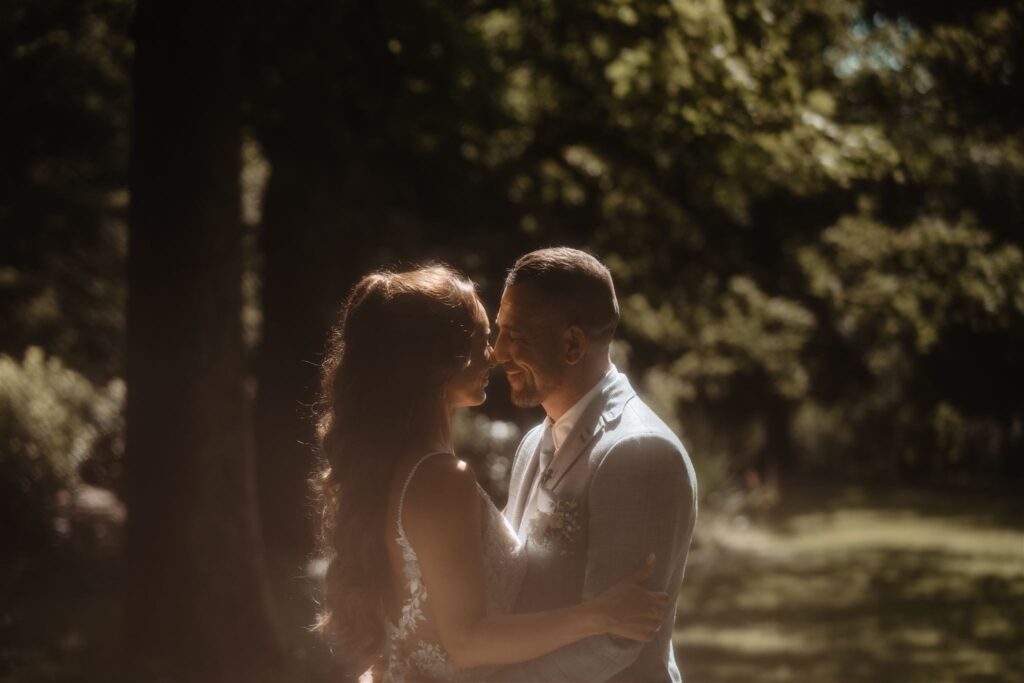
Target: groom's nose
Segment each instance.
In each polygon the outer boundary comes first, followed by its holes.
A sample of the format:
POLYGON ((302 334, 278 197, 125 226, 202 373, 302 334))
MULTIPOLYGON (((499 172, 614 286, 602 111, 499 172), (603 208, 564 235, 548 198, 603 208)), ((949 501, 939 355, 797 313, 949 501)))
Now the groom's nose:
POLYGON ((498 365, 504 364, 510 360, 508 353, 508 344, 505 331, 499 331, 491 350, 491 356, 492 362, 498 365))

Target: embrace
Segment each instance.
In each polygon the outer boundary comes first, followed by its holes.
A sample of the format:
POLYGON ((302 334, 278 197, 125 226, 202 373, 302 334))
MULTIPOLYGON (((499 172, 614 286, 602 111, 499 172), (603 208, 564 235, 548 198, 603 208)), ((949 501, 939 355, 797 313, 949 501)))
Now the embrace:
POLYGON ((324 542, 331 555, 319 628, 333 639, 367 681, 444 681, 681 681, 671 642, 677 599, 696 518, 696 480, 689 457, 677 436, 645 405, 610 361, 609 347, 620 315, 609 269, 594 257, 576 249, 553 248, 527 253, 510 269, 496 319, 493 349, 488 316, 471 282, 445 266, 369 274, 351 290, 324 365, 322 412, 317 430, 324 468, 317 479, 322 506, 324 542), (542 406, 548 417, 524 436, 515 454, 507 509, 499 512, 465 463, 452 452, 451 423, 456 409, 483 404, 489 373, 496 367, 505 372, 516 406, 542 406))

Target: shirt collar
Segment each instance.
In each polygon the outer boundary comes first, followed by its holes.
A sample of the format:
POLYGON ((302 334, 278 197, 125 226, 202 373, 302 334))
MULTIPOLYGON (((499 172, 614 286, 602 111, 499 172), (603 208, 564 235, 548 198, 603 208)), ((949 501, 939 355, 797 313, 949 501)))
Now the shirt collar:
MULTIPOLYGON (((551 426, 551 432, 555 450, 559 449, 571 433, 577 422, 591 402, 608 386, 613 382, 618 373, 617 368, 612 364, 607 373, 551 426)), ((550 417, 547 422, 551 424, 550 417)))

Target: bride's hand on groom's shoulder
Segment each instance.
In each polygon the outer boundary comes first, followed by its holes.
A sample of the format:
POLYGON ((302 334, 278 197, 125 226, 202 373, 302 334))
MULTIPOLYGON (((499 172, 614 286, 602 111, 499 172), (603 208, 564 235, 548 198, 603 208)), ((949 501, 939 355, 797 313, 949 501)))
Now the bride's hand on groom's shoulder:
POLYGON ((668 594, 660 591, 652 591, 645 588, 642 584, 653 575, 655 564, 653 553, 643 564, 632 573, 607 589, 591 601, 593 607, 603 620, 604 632, 627 639, 644 642, 651 640, 663 622, 669 600, 668 594))

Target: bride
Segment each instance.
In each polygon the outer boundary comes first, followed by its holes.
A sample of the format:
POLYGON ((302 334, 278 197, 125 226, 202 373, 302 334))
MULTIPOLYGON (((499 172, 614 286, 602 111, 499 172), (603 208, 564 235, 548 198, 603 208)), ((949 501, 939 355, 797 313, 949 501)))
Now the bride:
POLYGON ((528 614, 510 614, 526 569, 526 557, 515 533, 477 483, 471 469, 453 455, 451 425, 455 409, 482 404, 492 363, 487 316, 471 282, 447 267, 437 265, 404 272, 379 272, 364 277, 349 294, 340 323, 333 332, 323 371, 323 389, 318 438, 324 465, 316 480, 322 515, 322 541, 331 558, 326 575, 323 610, 316 628, 333 639, 359 672, 372 667, 375 681, 478 680, 502 665, 527 661, 593 635, 610 634, 638 641, 649 641, 662 620, 668 596, 641 587, 653 568, 652 560, 598 596, 568 608, 528 614))

